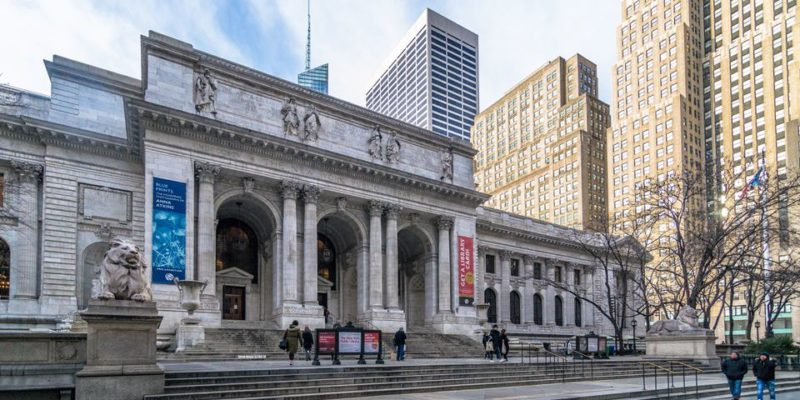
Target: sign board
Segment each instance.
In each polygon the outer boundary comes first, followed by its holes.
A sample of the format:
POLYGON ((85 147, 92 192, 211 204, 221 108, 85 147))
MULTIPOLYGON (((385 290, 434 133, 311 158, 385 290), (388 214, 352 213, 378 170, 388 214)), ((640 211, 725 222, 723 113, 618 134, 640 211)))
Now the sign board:
POLYGON ((475 281, 474 274, 474 242, 472 237, 462 236, 458 236, 458 264, 459 278, 458 282, 459 290, 459 306, 474 306, 474 285, 475 281))
POLYGON ((334 354, 336 349, 335 345, 336 343, 336 330, 317 330, 318 354, 334 354))
POLYGON ((153 177, 152 242, 152 284, 173 284, 173 278, 185 279, 186 263, 186 183, 153 177))
POLYGON ((362 331, 338 331, 338 354, 361 354, 362 336, 362 331))
POLYGON ((587 352, 591 353, 595 353, 599 351, 599 338, 597 337, 587 337, 587 352))
POLYGON ((370 331, 364 331, 364 354, 376 354, 380 352, 381 331, 377 330, 372 330, 370 331))

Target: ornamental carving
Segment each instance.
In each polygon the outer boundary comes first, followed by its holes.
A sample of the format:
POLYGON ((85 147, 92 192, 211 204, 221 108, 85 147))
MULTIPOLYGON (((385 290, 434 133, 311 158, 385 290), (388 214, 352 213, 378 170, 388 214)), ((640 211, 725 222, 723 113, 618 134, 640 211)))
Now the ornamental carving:
POLYGON ((448 150, 441 153, 441 180, 448 180, 452 182, 453 178, 453 149, 449 148, 448 150))
POLYGON ((394 204, 386 204, 385 206, 385 210, 387 218, 396 220, 398 216, 402 210, 402 207, 398 205, 394 204))
POLYGON ((380 126, 376 125, 373 130, 372 134, 368 141, 368 151, 373 160, 383 160, 383 137, 380 126))
POLYGON ((336 203, 337 211, 341 212, 346 210, 345 209, 347 208, 347 204, 348 202, 346 197, 339 197, 336 199, 336 203))
POLYGON ((283 124, 283 128, 284 134, 287 134, 297 136, 300 130, 300 121, 297 110, 296 101, 294 97, 290 97, 283 105, 281 109, 281 113, 283 124))
POLYGON ((296 199, 300 190, 301 190, 302 186, 299 182, 293 181, 284 180, 280 182, 280 191, 282 198, 287 199, 296 199))
POLYGON ((255 180, 250 177, 246 177, 242 179, 242 183, 243 191, 246 194, 252 194, 254 190, 255 184, 255 180))
POLYGON ((385 203, 379 201, 373 200, 367 204, 367 209, 371 217, 376 216, 380 216, 382 215, 384 211, 385 203))
POLYGON ((311 105, 306 111, 305 115, 303 119, 304 126, 303 127, 303 137, 302 137, 304 141, 317 141, 319 137, 319 132, 321 128, 321 122, 315 106, 311 105))
POLYGON ((444 216, 437 218, 434 222, 438 229, 441 230, 450 230, 453 226, 454 221, 452 217, 449 217, 444 216))
POLYGON ((114 232, 110 224, 104 223, 97 228, 94 233, 100 239, 104 241, 109 241, 113 238, 114 232))
POLYGON ((15 170, 20 180, 25 181, 38 181, 41 177, 43 170, 42 164, 20 161, 12 160, 11 163, 12 166, 15 170))
POLYGON ((197 112, 207 111, 216 117, 217 112, 215 107, 217 87, 217 83, 211 74, 209 69, 205 68, 202 73, 197 75, 195 79, 194 94, 195 107, 197 112))
POLYGON ((385 153, 386 161, 390 164, 399 162, 400 158, 401 145, 399 141, 395 132, 390 132, 385 148, 385 153))
POLYGON ((316 204, 318 201, 320 193, 320 190, 318 186, 310 185, 303 185, 303 198, 306 204, 316 204))
POLYGON ((513 252, 506 250, 502 250, 498 253, 501 261, 509 261, 513 252))
POLYGON ((220 166, 206 162, 200 161, 195 161, 194 168, 195 166, 195 173, 200 182, 205 183, 213 183, 216 176, 220 171, 220 166))

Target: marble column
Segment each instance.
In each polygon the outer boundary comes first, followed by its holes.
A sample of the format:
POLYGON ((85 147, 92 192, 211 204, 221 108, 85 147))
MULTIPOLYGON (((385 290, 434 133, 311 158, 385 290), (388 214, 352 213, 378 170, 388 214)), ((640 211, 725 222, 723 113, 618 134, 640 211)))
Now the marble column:
POLYGON ((484 304, 485 300, 484 294, 486 287, 485 276, 486 260, 485 262, 486 254, 488 248, 485 246, 479 246, 477 251, 478 259, 477 268, 475 272, 475 304, 484 304))
POLYGON ((382 262, 383 258, 382 249, 382 227, 381 221, 384 210, 384 203, 377 201, 370 201, 368 204, 368 210, 370 219, 369 232, 369 305, 371 309, 383 309, 383 269, 382 262))
POLYGON ((283 294, 282 299, 284 304, 294 304, 298 303, 298 290, 297 286, 298 282, 297 231, 297 198, 302 185, 298 182, 285 180, 280 182, 280 192, 283 199, 282 244, 282 262, 283 294))
POLYGON ((533 266, 534 260, 532 256, 525 255, 523 258, 525 286, 525 292, 522 301, 524 305, 523 310, 523 323, 533 323, 533 296, 534 292, 533 275, 533 266))
POLYGON ((17 257, 17 269, 11 273, 11 295, 16 299, 33 299, 37 298, 38 280, 38 263, 39 226, 38 215, 39 183, 42 176, 43 166, 39 164, 19 161, 12 161, 12 166, 15 170, 19 182, 18 221, 19 227, 17 231, 19 247, 16 254, 11 255, 17 257))
POLYGON ((501 323, 506 324, 510 324, 510 293, 511 289, 510 280, 510 266, 511 252, 504 250, 499 252, 501 263, 500 273, 501 275, 501 284, 498 309, 501 323))
POLYGON ((197 233, 197 280, 203 281, 207 280, 209 289, 204 292, 203 297, 216 298, 216 249, 216 226, 214 190, 214 181, 220 171, 220 167, 211 163, 195 161, 195 173, 198 180, 197 233))
POLYGON ((426 325, 432 320, 437 311, 437 292, 436 294, 437 280, 436 273, 438 260, 436 253, 429 253, 424 257, 425 293, 425 321, 426 325))
POLYGON ((304 209, 303 252, 303 304, 315 306, 318 305, 317 290, 318 292, 318 273, 317 244, 317 204, 320 192, 318 186, 306 185, 303 188, 304 209))
MULTIPOLYGON (((594 302, 594 270, 590 267, 585 267, 583 270, 583 274, 582 278, 584 283, 584 288, 586 288, 586 297, 594 302)), ((594 307, 586 301, 582 302, 583 320, 582 320, 584 327, 594 327, 594 307)))
MULTIPOLYGON (((574 307, 575 299, 575 295, 569 291, 563 291, 564 319, 564 326, 569 327, 575 327, 575 311, 574 307)), ((565 284, 568 289, 575 292, 574 277, 574 266, 568 263, 564 265, 564 272, 565 284)))
POLYGON ((552 260, 544 260, 545 276, 548 281, 543 297, 543 305, 544 323, 551 326, 555 324, 555 313, 554 309, 555 303, 555 291, 552 283, 555 279, 555 267, 552 260))
POLYGON ((386 266, 385 291, 385 304, 388 309, 393 310, 399 309, 398 274, 398 238, 397 219, 402 207, 392 204, 387 204, 385 209, 386 217, 386 236, 385 240, 386 246, 386 266))
POLYGON ((453 218, 442 216, 435 221, 438 231, 438 290, 439 312, 451 312, 451 283, 450 276, 451 272, 450 241, 450 230, 453 226, 453 218))

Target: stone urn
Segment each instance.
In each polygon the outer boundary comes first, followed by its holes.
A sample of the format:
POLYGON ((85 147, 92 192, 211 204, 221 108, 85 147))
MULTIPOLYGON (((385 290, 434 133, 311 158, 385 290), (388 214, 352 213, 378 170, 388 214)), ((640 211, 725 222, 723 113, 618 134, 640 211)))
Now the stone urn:
POLYGON ((194 311, 198 309, 200 305, 200 297, 207 285, 209 281, 183 280, 179 280, 176 276, 173 281, 179 289, 180 297, 179 301, 182 308, 187 310, 189 317, 185 322, 190 323, 197 319, 193 317, 194 311))

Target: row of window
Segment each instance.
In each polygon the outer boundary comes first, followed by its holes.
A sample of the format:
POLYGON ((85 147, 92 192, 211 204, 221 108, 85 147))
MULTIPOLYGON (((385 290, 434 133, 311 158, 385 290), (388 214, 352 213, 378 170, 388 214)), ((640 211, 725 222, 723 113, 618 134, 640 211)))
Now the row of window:
MULTIPOLYGON (((484 300, 488 304, 487 317, 489 323, 498 323, 497 295, 493 289, 489 288, 484 291, 484 300)), ((509 306, 510 322, 513 324, 521 324, 521 295, 516 291, 510 292, 510 302, 509 306)), ((533 323, 536 325, 543 325, 544 321, 543 312, 543 297, 537 293, 533 297, 533 323)), ((563 298, 557 294, 553 299, 554 315, 554 322, 556 326, 564 326, 563 298)), ((574 324, 577 328, 582 326, 582 303, 580 299, 574 298, 574 324)))

